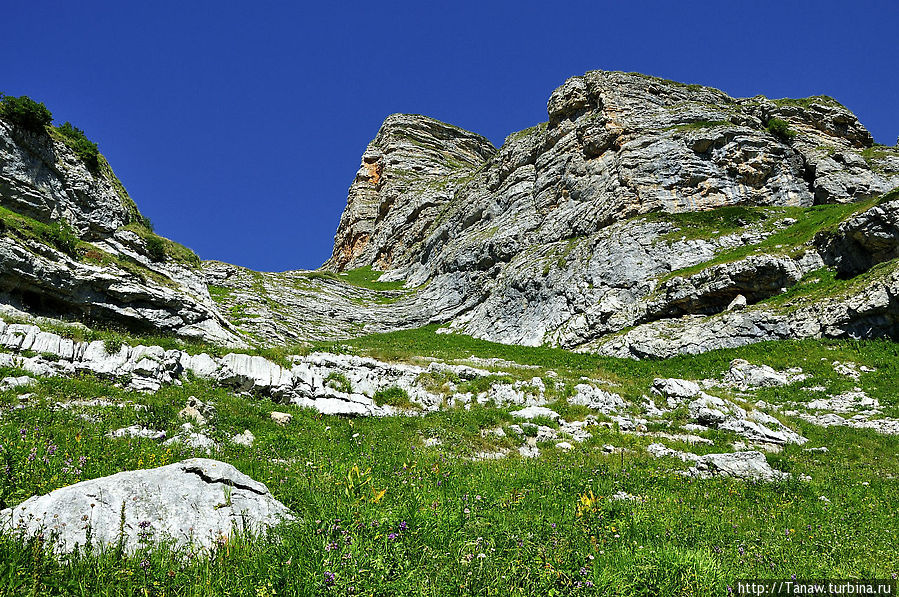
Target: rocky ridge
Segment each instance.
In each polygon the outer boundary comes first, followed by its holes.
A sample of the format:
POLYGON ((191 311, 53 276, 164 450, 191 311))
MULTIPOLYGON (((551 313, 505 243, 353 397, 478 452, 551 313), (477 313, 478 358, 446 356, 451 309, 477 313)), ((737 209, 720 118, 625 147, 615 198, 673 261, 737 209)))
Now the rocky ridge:
POLYGON ((899 200, 889 190, 899 185, 899 150, 878 145, 848 109, 824 96, 801 99, 733 98, 718 90, 630 73, 595 71, 568 80, 549 96, 547 122, 509 136, 499 150, 478 135, 423 116, 398 114, 388 117, 364 153, 337 232, 333 253, 321 270, 265 273, 213 261, 199 265, 141 227, 141 216, 103 160, 99 171, 91 171, 49 127, 44 137, 1 123, 0 203, 6 232, 0 239, 0 300, 23 311, 233 344, 282 345, 442 324, 447 331, 505 343, 554 346, 632 358, 660 358, 770 340, 813 337, 896 337, 897 253, 899 200), (46 231, 64 221, 78 237, 68 249, 46 231))
POLYGON ((549 98, 548 122, 509 136, 498 151, 476 136, 420 115, 389 116, 363 156, 326 269, 336 271, 335 278, 307 283, 310 272, 248 273, 217 263, 205 264, 208 276, 241 300, 224 299, 225 308, 247 300, 253 316, 236 324, 265 343, 305 337, 336 338, 442 322, 451 331, 505 343, 558 346, 634 358, 671 356, 776 339, 814 337, 896 337, 894 293, 897 202, 873 199, 899 184, 899 151, 877 146, 855 116, 834 100, 822 96, 800 100, 738 99, 713 89, 627 73, 593 72, 569 80, 549 98), (788 302, 778 297, 823 269, 854 278, 846 289, 809 300, 801 293, 788 302), (380 293, 338 285, 340 274, 368 267, 381 272, 382 283, 404 282, 404 292, 380 293), (253 297, 251 276, 268 291, 265 300, 253 297), (787 137, 765 126, 772 121, 786 122, 787 137), (303 293, 284 287, 305 278, 303 293))

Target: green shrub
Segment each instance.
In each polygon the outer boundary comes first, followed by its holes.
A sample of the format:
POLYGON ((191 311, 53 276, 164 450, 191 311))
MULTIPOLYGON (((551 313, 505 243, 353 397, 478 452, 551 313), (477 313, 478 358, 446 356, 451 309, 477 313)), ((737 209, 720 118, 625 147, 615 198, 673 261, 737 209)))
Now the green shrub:
POLYGON ((108 337, 103 339, 105 351, 110 355, 115 355, 120 351, 124 343, 123 337, 112 332, 108 337))
POLYGON ((325 378, 325 386, 329 387, 338 391, 345 393, 352 393, 352 385, 345 375, 341 373, 332 372, 325 378))
POLYGON ((381 389, 376 392, 374 396, 374 401, 378 406, 387 405, 399 408, 407 408, 415 406, 410 400, 409 396, 406 390, 396 386, 381 389))
POLYGON ((146 246, 149 255, 153 261, 160 262, 165 261, 166 255, 166 248, 164 240, 160 237, 155 235, 150 235, 145 238, 146 246))
POLYGON ((35 133, 44 132, 46 126, 52 123, 52 114, 43 103, 36 102, 27 96, 13 97, 0 95, 0 115, 9 120, 17 126, 35 133))
POLYGON ((77 256, 77 244, 79 240, 78 236, 67 222, 63 221, 56 221, 39 229, 39 236, 46 242, 53 245, 59 250, 73 257, 77 256))
POLYGON ((86 165, 90 171, 95 172, 99 171, 99 152, 97 144, 91 141, 87 138, 82 130, 74 126, 70 122, 66 122, 62 125, 57 127, 57 131, 63 136, 67 144, 86 165))
POLYGON ((796 132, 792 130, 787 122, 777 118, 769 119, 766 127, 769 132, 780 139, 787 141, 795 138, 796 132))

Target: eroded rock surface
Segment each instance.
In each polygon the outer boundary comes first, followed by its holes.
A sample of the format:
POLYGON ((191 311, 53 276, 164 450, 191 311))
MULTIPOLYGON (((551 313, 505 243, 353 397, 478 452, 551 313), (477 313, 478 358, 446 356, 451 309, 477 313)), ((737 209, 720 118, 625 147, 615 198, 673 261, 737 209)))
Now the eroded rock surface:
MULTIPOLYGON (((843 295, 796 305, 772 302, 811 272, 838 261, 822 241, 795 247, 764 243, 774 235, 802 224, 783 209, 868 200, 899 185, 892 147, 872 151, 873 139, 855 117, 836 101, 822 96, 801 100, 737 99, 711 88, 672 82, 636 74, 595 71, 568 80, 550 95, 547 122, 509 136, 498 151, 480 137, 418 115, 389 116, 363 156, 326 268, 335 273, 330 277, 319 272, 252 273, 218 263, 206 264, 207 275, 225 290, 224 307, 246 311, 235 323, 252 335, 274 343, 305 338, 338 338, 436 323, 448 323, 448 330, 506 343, 559 346, 629 357, 664 357, 781 338, 897 336, 895 262, 884 275, 860 278, 851 306, 843 295), (736 231, 691 230, 678 215, 739 206, 760 206, 768 210, 760 221, 744 221, 736 231), (404 289, 380 292, 341 282, 341 273, 361 266, 383 271, 380 282, 404 281, 404 289), (769 120, 784 120, 796 136, 780 137, 767 130, 769 120)), ((844 236, 870 238, 868 264, 893 258, 891 216, 876 206, 861 224, 846 225, 844 236)))

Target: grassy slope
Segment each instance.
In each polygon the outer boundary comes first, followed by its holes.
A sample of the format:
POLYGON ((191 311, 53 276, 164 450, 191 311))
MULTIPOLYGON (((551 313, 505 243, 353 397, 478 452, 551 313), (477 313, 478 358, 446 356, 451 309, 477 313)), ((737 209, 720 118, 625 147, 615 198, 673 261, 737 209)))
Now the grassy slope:
MULTIPOLYGON (((851 429, 825 429, 799 423, 811 446, 828 445, 827 454, 809 454, 794 446, 768 458, 776 468, 813 477, 811 481, 757 486, 728 480, 687 480, 671 471, 682 464, 648 459, 643 449, 649 440, 592 427, 595 438, 566 455, 546 445, 541 459, 474 463, 464 459, 476 451, 511 446, 506 439, 482 439, 478 430, 512 422, 506 409, 479 408, 384 420, 329 417, 264 400, 248 400, 198 381, 150 395, 126 392, 98 379, 41 380, 36 401, 0 417, 0 440, 10 473, 2 477, 2 499, 8 504, 84 479, 168 463, 194 454, 145 441, 106 439, 106 431, 135 423, 176 433, 176 412, 191 394, 216 403, 218 441, 249 428, 258 438, 253 449, 226 444, 216 456, 261 481, 298 514, 298 523, 279 530, 274 540, 234 541, 212 558, 185 559, 160 549, 125 558, 113 553, 84 555, 61 561, 9 539, 0 539, 0 594, 297 595, 322 594, 433 595, 456 594, 519 595, 544 594, 690 595, 724 594, 726 584, 743 577, 888 577, 899 572, 899 535, 885 531, 899 529, 899 439, 851 429), (147 411, 124 408, 50 410, 44 403, 99 396, 148 405, 147 411), (292 411, 296 419, 287 429, 271 423, 270 410, 292 411), (607 443, 636 450, 622 457, 595 449, 607 443), (607 498, 619 490, 643 497, 639 502, 616 502, 607 498), (440 437, 442 447, 423 448, 424 437, 440 437), (591 493, 600 499, 584 509, 580 497, 591 493), (98 415, 96 423, 79 418, 80 413, 98 415)), ((473 355, 502 357, 566 373, 597 375, 617 381, 623 394, 637 397, 655 376, 718 377, 734 356, 782 367, 799 365, 815 377, 800 385, 821 384, 836 392, 855 384, 833 373, 831 360, 851 361, 877 368, 857 382, 894 408, 899 346, 888 342, 820 342, 774 343, 661 362, 617 360, 550 349, 498 345, 427 329, 368 337, 347 343, 354 352, 411 359, 421 354, 463 359, 473 355)), ((764 390, 758 396, 774 403, 808 396, 793 387, 764 390)), ((716 436, 717 445, 726 450, 730 436, 716 436)), ((8 392, 0 399, 9 406, 18 399, 8 392)))
POLYGON ((855 214, 866 210, 884 199, 878 198, 855 204, 822 205, 804 208, 800 207, 732 207, 700 212, 687 212, 679 214, 655 214, 651 217, 672 221, 679 226, 678 230, 669 234, 669 240, 682 238, 693 239, 736 233, 751 224, 758 224, 767 230, 776 230, 759 243, 739 247, 719 252, 713 259, 693 266, 676 270, 663 277, 662 281, 677 276, 687 277, 715 265, 737 261, 755 254, 786 255, 795 256, 804 252, 804 247, 819 233, 835 229, 838 224, 855 214), (781 229, 774 228, 774 223, 784 218, 794 218, 796 223, 781 229))

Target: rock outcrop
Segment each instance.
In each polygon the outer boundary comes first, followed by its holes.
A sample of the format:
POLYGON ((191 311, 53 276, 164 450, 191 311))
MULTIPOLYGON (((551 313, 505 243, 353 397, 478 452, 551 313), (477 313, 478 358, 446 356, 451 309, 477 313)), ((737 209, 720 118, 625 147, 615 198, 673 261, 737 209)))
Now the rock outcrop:
POLYGON ((197 257, 181 246, 154 235, 101 155, 97 167, 89 167, 51 126, 42 135, 25 131, 0 118, 0 301, 31 313, 75 319, 94 324, 110 324, 144 332, 164 332, 221 343, 240 344, 240 340, 219 313, 208 292, 197 257))
POLYGON ((488 140, 478 135, 424 116, 395 114, 386 119, 377 135, 364 152, 360 168, 350 189, 347 205, 336 234, 333 255, 327 264, 339 269, 348 269, 373 264, 380 269, 389 269, 396 263, 406 263, 418 251, 430 225, 441 213, 467 178, 483 167, 496 150, 488 140))
POLYGON ((840 274, 847 277, 857 275, 868 270, 877 264, 899 258, 899 198, 883 203, 863 212, 842 223, 835 232, 821 235, 816 239, 816 246, 827 263, 834 266, 840 274))
POLYGON ((89 540, 94 548, 114 548, 120 544, 128 554, 157 543, 167 543, 176 548, 212 549, 235 533, 260 534, 283 521, 294 518, 289 510, 273 497, 266 486, 241 473, 230 464, 208 459, 191 459, 153 469, 129 471, 64 487, 45 495, 32 497, 13 508, 0 512, 0 529, 27 537, 42 533, 57 553, 67 553, 86 546, 89 540))
MULTIPOLYGON (((445 402, 450 406, 492 403, 499 406, 543 406, 549 401, 543 380, 538 377, 525 381, 491 383, 487 390, 476 393, 461 390, 458 386, 474 379, 489 378, 494 374, 484 369, 435 361, 426 367, 381 361, 365 357, 320 353, 290 357, 288 367, 256 355, 232 353, 219 357, 151 346, 121 344, 114 350, 108 350, 104 341, 78 342, 28 324, 7 324, 0 319, 0 348, 12 352, 0 352, 0 367, 16 368, 40 377, 69 376, 87 372, 139 391, 154 392, 165 385, 178 384, 189 374, 240 392, 315 409, 325 414, 377 416, 439 409, 445 402), (386 390, 402 393, 408 404, 399 406, 379 403, 379 392, 386 390), (427 381, 440 378, 448 392, 435 390, 427 381)), ((571 401, 607 414, 617 412, 626 406, 620 397, 582 382, 576 386, 571 401)), ((214 415, 212 408, 193 398, 179 414, 199 425, 214 415)), ((184 443, 205 449, 214 447, 213 443, 198 437, 188 422, 183 434, 168 441, 184 443)), ((30 386, 35 380, 25 377, 3 379, 4 388, 11 389, 30 386)))
POLYGON ((248 342, 270 345, 349 337, 439 323, 445 330, 505 343, 554 346, 633 358, 660 358, 769 340, 814 337, 899 337, 896 298, 899 294, 897 200, 887 191, 899 185, 899 149, 875 145, 870 133, 838 101, 822 96, 801 99, 733 98, 718 90, 630 73, 594 71, 567 81, 550 95, 546 122, 511 135, 499 149, 478 135, 423 116, 398 114, 388 117, 364 153, 337 231, 332 255, 321 270, 263 273, 217 262, 204 262, 201 272, 187 259, 159 258, 159 240, 138 227, 139 214, 104 162, 100 172, 90 172, 61 140, 16 132, 8 123, 0 123, 0 150, 12 157, 0 169, 0 205, 42 224, 69 221, 81 243, 68 252, 40 235, 17 232, 0 237, 0 300, 29 312, 57 314, 228 343, 248 342), (843 283, 816 293, 814 275, 829 267, 843 283))
POLYGON ((791 474, 773 469, 768 463, 763 453, 754 450, 728 453, 719 453, 700 455, 674 450, 658 443, 648 446, 647 451, 656 458, 670 457, 679 459, 684 462, 692 462, 693 466, 682 473, 686 476, 701 478, 706 478, 718 476, 729 477, 754 482, 774 482, 789 479, 791 474))
POLYGON ((775 300, 815 270, 836 265, 853 247, 827 249, 806 222, 816 204, 869 201, 899 184, 899 149, 875 147, 869 133, 848 110, 829 97, 798 100, 738 99, 713 89, 634 74, 596 71, 569 80, 549 97, 547 122, 509 136, 498 151, 477 136, 420 116, 391 115, 368 147, 350 191, 327 272, 250 273, 216 263, 207 264, 207 274, 226 290, 225 308, 246 304, 248 313, 237 325, 248 333, 273 342, 306 337, 335 338, 445 322, 449 330, 504 343, 551 345, 629 357, 663 357, 780 338, 895 336, 892 228, 887 203, 857 217, 868 224, 843 225, 842 238, 870 238, 867 259, 851 295, 862 298, 850 307, 844 293, 790 305, 775 300), (383 272, 380 282, 404 281, 404 289, 380 292, 341 283, 341 273, 363 267, 383 272), (867 276, 868 267, 886 260, 887 275, 867 276), (264 300, 251 297, 258 287, 267 290, 264 300))

